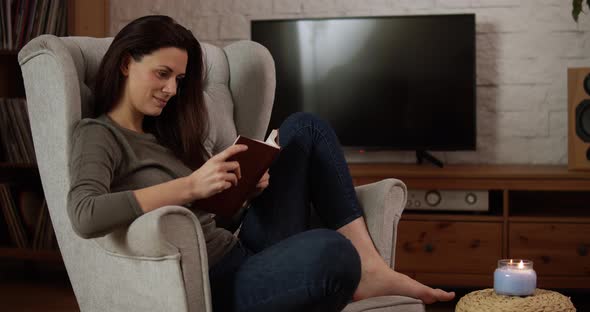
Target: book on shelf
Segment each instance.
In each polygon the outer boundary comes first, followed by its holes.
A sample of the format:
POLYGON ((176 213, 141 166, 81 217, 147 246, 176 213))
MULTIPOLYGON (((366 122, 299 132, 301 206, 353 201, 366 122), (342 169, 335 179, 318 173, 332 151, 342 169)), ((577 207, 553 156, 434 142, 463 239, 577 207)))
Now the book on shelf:
POLYGON ((1 20, 0 24, 0 43, 2 47, 7 47, 8 44, 7 39, 8 32, 6 28, 6 24, 8 23, 3 22, 6 20, 5 7, 4 1, 0 2, 0 22, 1 20))
POLYGON ((34 164, 36 161, 26 104, 26 100, 19 98, 12 99, 6 98, 0 98, 0 122, 5 128, 0 133, 0 143, 3 146, 0 148, 4 153, 0 159, 6 159, 8 162, 34 164))
POLYGON ((7 185, 0 185, 0 204, 5 221, 8 228, 9 234, 12 241, 16 247, 23 248, 27 247, 28 240, 25 229, 23 224, 22 219, 19 214, 15 203, 12 197, 11 191, 7 185))
POLYGON ((250 195, 254 193, 257 184, 264 174, 270 167, 280 151, 277 138, 278 134, 277 129, 271 131, 266 141, 261 141, 245 137, 240 135, 233 144, 243 144, 249 146, 246 151, 239 153, 228 159, 228 161, 237 161, 240 165, 241 178, 236 185, 210 197, 193 202, 193 206, 197 209, 207 211, 225 217, 231 217, 242 208, 250 195))
POLYGON ((16 202, 22 221, 24 228, 27 233, 34 233, 39 212, 43 205, 44 199, 42 192, 30 190, 23 190, 15 193, 16 202))
POLYGON ((36 250, 47 249, 55 249, 57 248, 55 235, 50 218, 48 209, 46 201, 44 200, 40 210, 32 240, 31 244, 31 248, 36 250))
POLYGON ((13 13, 11 4, 12 0, 7 0, 0 3, 0 21, 1 27, 0 25, 2 39, 1 44, 2 44, 1 49, 12 49, 13 42, 12 33, 13 33, 12 29, 13 13))
POLYGON ((5 224, 1 225, 7 229, 11 244, 18 248, 45 249, 56 249, 56 243, 55 234, 50 219, 46 201, 41 192, 30 191, 26 190, 20 190, 16 187, 12 187, 6 184, 0 184, 0 207, 5 224))
POLYGON ((53 34, 59 36, 65 36, 67 33, 67 0, 3 0, 0 5, 0 45, 0 49, 17 50, 21 48, 30 40, 42 34, 53 34))

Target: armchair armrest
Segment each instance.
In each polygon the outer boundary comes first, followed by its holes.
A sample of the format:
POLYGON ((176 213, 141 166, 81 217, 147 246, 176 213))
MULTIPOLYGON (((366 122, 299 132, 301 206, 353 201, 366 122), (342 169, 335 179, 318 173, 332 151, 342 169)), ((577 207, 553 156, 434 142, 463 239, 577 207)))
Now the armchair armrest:
POLYGON ((94 239, 101 249, 111 256, 149 262, 168 260, 176 260, 180 263, 182 270, 181 278, 185 289, 178 289, 186 294, 188 311, 211 311, 211 300, 208 271, 208 262, 206 244, 199 219, 188 209, 181 206, 165 206, 150 212, 138 218, 127 227, 113 232, 103 237, 94 239))
POLYGON ((137 258, 148 260, 160 260, 170 258, 174 259, 180 257, 180 249, 167 239, 164 227, 172 220, 168 220, 171 215, 177 215, 182 216, 190 220, 194 225, 199 237, 202 239, 203 235, 199 221, 193 213, 185 207, 177 206, 166 206, 152 211, 143 215, 137 219, 127 227, 116 230, 105 236, 95 239, 99 246, 107 252, 115 256, 137 258))
POLYGON ((395 251, 397 235, 397 227, 407 200, 407 189, 405 185, 402 181, 395 179, 386 179, 381 181, 374 183, 356 187, 357 196, 365 214, 365 219, 370 234, 377 249, 386 262, 393 268, 395 260, 395 251))

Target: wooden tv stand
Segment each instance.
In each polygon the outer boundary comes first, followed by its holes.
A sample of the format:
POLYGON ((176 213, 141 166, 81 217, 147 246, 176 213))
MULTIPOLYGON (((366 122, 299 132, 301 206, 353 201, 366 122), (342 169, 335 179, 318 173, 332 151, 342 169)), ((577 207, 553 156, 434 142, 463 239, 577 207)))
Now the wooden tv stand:
POLYGON ((489 212, 430 211, 404 211, 398 230, 396 253, 396 269, 428 285, 464 287, 492 287, 494 271, 498 260, 504 258, 523 258, 533 260, 538 277, 538 287, 551 288, 590 288, 590 172, 568 171, 567 166, 527 165, 447 165, 443 168, 426 165, 378 164, 349 164, 356 186, 392 177, 404 181, 409 189, 468 190, 489 190, 489 212))

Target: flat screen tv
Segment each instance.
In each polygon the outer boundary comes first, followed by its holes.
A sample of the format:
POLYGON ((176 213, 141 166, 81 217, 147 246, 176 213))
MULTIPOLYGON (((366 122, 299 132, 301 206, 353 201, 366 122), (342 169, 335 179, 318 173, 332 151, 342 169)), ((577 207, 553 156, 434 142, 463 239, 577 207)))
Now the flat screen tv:
POLYGON ((269 129, 278 127, 289 114, 299 111, 311 112, 328 121, 335 130, 343 146, 364 149, 434 151, 476 150, 475 45, 475 14, 455 14, 447 15, 402 16, 276 20, 254 20, 251 25, 251 39, 268 48, 275 62, 277 82, 275 100, 269 129))

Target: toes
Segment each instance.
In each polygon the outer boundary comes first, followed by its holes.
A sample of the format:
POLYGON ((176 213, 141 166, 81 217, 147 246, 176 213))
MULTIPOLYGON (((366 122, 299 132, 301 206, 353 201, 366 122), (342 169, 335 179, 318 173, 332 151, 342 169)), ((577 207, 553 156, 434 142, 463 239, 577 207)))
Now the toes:
POLYGON ((439 301, 447 301, 451 300, 455 297, 455 293, 453 292, 447 292, 440 289, 435 289, 436 293, 435 295, 439 301))

